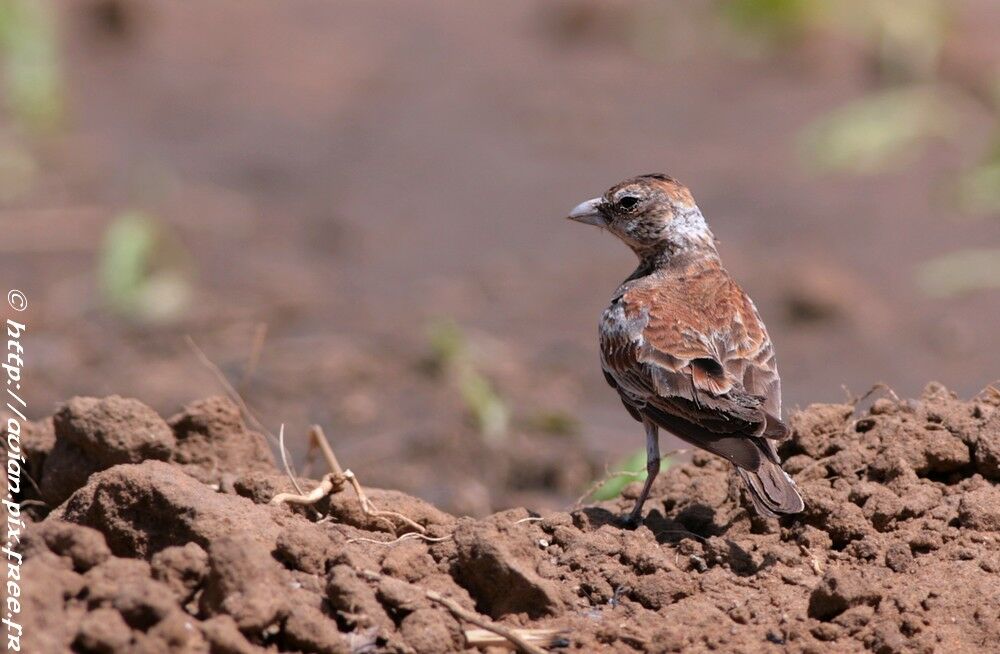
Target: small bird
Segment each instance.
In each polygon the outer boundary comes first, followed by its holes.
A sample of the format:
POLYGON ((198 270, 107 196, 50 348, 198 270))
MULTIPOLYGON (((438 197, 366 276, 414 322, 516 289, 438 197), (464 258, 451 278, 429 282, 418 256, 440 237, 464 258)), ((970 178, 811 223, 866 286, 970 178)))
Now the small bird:
POLYGON ((801 512, 805 505, 791 478, 782 470, 774 442, 790 436, 790 430, 781 420, 781 390, 773 347, 754 303, 722 266, 713 235, 688 189, 666 174, 646 174, 622 181, 597 198, 580 203, 567 218, 608 230, 631 248, 639 258, 639 266, 618 288, 599 325, 602 369, 608 384, 616 390, 630 415, 645 426, 648 477, 627 521, 634 525, 640 522, 643 507, 660 467, 659 429, 663 429, 693 445, 730 460, 747 487, 758 514, 770 517, 801 512))

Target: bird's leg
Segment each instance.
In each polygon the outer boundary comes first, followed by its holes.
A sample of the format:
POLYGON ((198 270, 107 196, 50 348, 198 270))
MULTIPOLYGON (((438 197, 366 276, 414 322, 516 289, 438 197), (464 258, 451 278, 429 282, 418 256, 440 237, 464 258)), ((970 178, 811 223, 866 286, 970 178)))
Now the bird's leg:
POLYGON ((653 483, 660 469, 660 458, 658 436, 658 427, 649 420, 644 420, 643 423, 646 431, 647 477, 639 497, 627 520, 629 524, 638 525, 641 521, 642 509, 650 491, 653 483))

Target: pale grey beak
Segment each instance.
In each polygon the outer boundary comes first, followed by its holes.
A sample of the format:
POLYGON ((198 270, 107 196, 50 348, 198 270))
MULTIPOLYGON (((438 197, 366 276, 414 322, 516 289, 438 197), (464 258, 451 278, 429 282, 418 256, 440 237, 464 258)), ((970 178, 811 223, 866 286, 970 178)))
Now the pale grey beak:
POLYGON ((581 203, 574 208, 568 215, 569 219, 586 224, 602 227, 606 227, 606 222, 599 210, 602 200, 601 198, 595 198, 581 203))

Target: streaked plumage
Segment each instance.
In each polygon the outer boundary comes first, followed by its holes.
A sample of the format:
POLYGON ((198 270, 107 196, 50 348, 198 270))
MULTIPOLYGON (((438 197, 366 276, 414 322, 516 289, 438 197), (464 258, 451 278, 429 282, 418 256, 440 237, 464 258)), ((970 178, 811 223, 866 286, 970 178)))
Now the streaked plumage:
POLYGON ((787 437, 789 430, 781 421, 781 385, 770 340, 753 302, 721 266, 713 237, 688 190, 668 176, 656 174, 629 179, 611 188, 603 197, 580 204, 569 217, 606 228, 627 243, 640 258, 640 266, 617 290, 600 323, 601 362, 606 380, 617 390, 628 412, 647 427, 648 480, 631 518, 637 519, 659 466, 658 428, 662 428, 694 445, 731 461, 747 485, 759 513, 770 516, 799 512, 804 507, 792 480, 782 471, 773 441, 787 437))

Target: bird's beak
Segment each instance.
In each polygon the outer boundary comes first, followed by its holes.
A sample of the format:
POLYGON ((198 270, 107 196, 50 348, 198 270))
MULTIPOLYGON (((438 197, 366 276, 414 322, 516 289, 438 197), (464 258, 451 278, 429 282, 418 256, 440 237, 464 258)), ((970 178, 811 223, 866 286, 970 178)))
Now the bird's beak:
POLYGON ((606 227, 606 222, 599 209, 602 202, 602 198, 595 198, 579 204, 571 211, 567 217, 572 220, 586 224, 602 227, 606 227))

